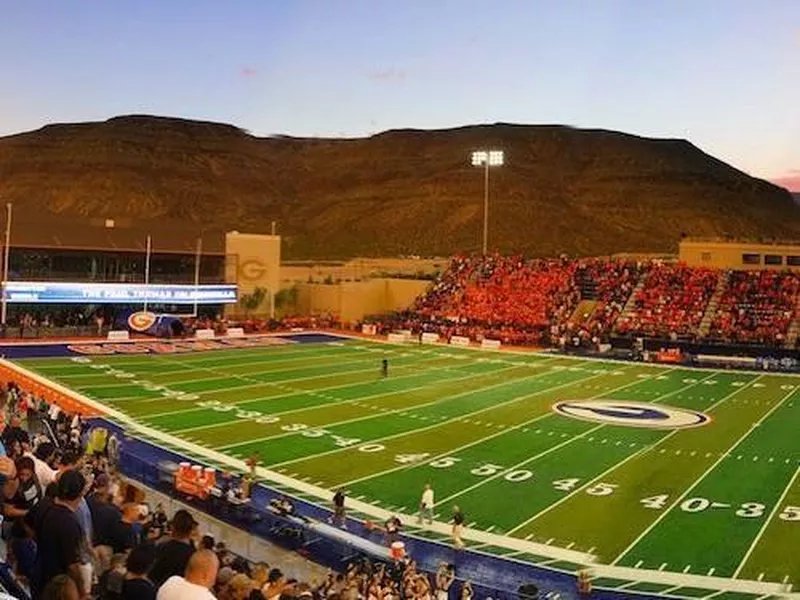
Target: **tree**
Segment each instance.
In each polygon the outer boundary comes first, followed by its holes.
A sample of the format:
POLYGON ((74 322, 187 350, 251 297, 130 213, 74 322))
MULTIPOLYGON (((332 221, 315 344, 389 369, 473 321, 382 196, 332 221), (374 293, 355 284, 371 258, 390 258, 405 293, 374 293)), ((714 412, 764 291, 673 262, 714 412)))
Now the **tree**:
POLYGON ((240 301, 241 304, 245 310, 245 316, 248 316, 250 312, 255 311, 259 308, 266 298, 268 293, 266 289, 262 287, 256 287, 251 294, 242 294, 240 301))

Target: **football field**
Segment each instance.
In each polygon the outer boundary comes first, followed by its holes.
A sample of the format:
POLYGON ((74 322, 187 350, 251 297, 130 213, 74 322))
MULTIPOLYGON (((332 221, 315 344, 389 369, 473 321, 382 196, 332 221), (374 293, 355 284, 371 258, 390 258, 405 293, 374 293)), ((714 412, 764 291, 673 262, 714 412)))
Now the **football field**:
POLYGON ((258 457, 263 466, 297 480, 329 489, 345 487, 350 497, 390 511, 414 515, 425 483, 435 489, 439 521, 448 522, 454 504, 463 508, 470 529, 593 554, 600 563, 690 574, 800 584, 800 378, 794 376, 692 369, 568 358, 553 355, 482 351, 445 346, 392 345, 359 340, 324 343, 289 343, 270 347, 168 355, 25 359, 18 364, 125 414, 148 427, 235 458, 258 457), (380 359, 389 359, 389 377, 381 377, 380 359))

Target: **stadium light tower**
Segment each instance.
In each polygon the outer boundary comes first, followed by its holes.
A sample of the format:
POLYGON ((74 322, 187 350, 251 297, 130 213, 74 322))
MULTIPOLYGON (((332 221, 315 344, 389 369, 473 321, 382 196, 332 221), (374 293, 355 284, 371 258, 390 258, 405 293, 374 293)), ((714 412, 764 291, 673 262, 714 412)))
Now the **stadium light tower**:
POLYGON ((488 254, 488 223, 489 201, 489 173, 490 167, 496 167, 504 165, 504 152, 501 150, 481 150, 479 151, 474 151, 471 156, 473 166, 484 168, 484 209, 483 232, 483 242, 482 247, 483 255, 488 254))

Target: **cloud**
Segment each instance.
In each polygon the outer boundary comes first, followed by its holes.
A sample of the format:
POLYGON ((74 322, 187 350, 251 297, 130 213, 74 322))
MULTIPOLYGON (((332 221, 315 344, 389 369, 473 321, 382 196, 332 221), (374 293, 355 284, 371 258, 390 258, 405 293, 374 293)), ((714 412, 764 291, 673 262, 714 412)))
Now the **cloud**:
POLYGON ((247 67, 243 67, 240 71, 240 76, 244 78, 251 78, 257 76, 258 72, 255 68, 247 67))
POLYGON ((800 192, 800 169, 793 169, 783 176, 771 178, 772 182, 793 192, 800 192))
POLYGON ((391 68, 371 72, 367 74, 367 79, 377 82, 393 82, 406 80, 406 71, 393 68, 391 68))

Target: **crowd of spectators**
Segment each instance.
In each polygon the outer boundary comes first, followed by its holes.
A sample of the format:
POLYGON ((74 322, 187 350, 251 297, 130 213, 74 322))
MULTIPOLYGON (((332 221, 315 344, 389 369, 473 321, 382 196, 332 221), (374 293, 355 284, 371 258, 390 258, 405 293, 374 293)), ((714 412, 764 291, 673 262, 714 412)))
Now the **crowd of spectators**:
POLYGON ((790 272, 762 271, 733 271, 728 274, 727 286, 720 300, 708 335, 709 339, 739 343, 756 343, 760 345, 782 345, 785 340, 791 324, 796 315, 798 296, 800 292, 800 276, 790 272))
POLYGON ((396 317, 410 330, 435 332, 445 338, 460 335, 473 339, 492 338, 514 345, 542 343, 546 341, 552 325, 569 317, 579 300, 579 293, 574 284, 575 263, 566 259, 548 260, 537 259, 528 260, 520 256, 506 257, 495 254, 484 257, 454 257, 450 266, 426 293, 417 300, 411 310, 396 317))
POLYGON ((710 299, 716 289, 719 279, 719 272, 711 269, 689 267, 681 264, 655 263, 643 280, 643 285, 634 295, 634 306, 631 313, 618 319, 616 329, 620 334, 677 339, 695 340, 710 299))
POLYGON ((51 306, 34 309, 18 310, 13 309, 9 312, 7 323, 3 328, 3 337, 16 337, 20 338, 77 335, 100 335, 112 322, 112 312, 100 310, 89 312, 80 308, 70 307, 55 307, 51 306))
POLYGON ((573 315, 573 318, 555 325, 552 334, 553 340, 557 339, 560 346, 570 345, 596 348, 599 344, 608 342, 614 325, 622 312, 636 285, 649 268, 650 263, 641 261, 588 259, 579 261, 575 275, 576 284, 581 293, 581 299, 593 301, 590 311, 585 314, 573 315))
POLYGON ((797 274, 773 271, 731 272, 726 288, 719 271, 657 260, 589 259, 528 260, 519 256, 458 256, 409 310, 375 319, 377 334, 401 330, 436 333, 445 340, 458 335, 480 342, 483 338, 498 340, 507 345, 539 345, 597 347, 615 335, 653 337, 694 342, 701 338, 700 327, 714 293, 723 283, 723 294, 711 325, 711 339, 729 342, 748 342, 777 346, 783 345, 794 318, 800 286, 797 274), (576 310, 585 299, 593 302, 584 305, 586 313, 576 310))
POLYGON ((474 596, 471 581, 462 582, 458 596, 453 595, 456 578, 454 565, 441 563, 435 574, 429 575, 418 570, 414 560, 404 560, 391 563, 374 563, 368 560, 359 560, 349 564, 344 573, 339 574, 329 573, 328 578, 319 586, 309 592, 307 596, 321 599, 336 600, 441 600, 459 597, 463 600, 471 600, 474 596))
MULTIPOLYGON (((445 600, 455 580, 454 567, 443 564, 432 576, 418 571, 412 559, 377 564, 366 560, 353 561, 342 574, 332 572, 322 581, 298 581, 264 562, 253 563, 228 551, 224 543, 202 533, 199 523, 189 511, 180 508, 170 518, 161 504, 150 507, 141 488, 120 476, 116 469, 115 436, 89 431, 80 416, 67 414, 54 404, 50 405, 10 383, 0 394, 0 431, 0 481, 3 490, 2 529, 9 564, 22 589, 28 590, 33 599, 62 600, 173 600, 215 598, 222 600, 304 599, 315 600, 434 600, 445 600)), ((473 598, 469 581, 462 586, 461 599, 473 598)))

